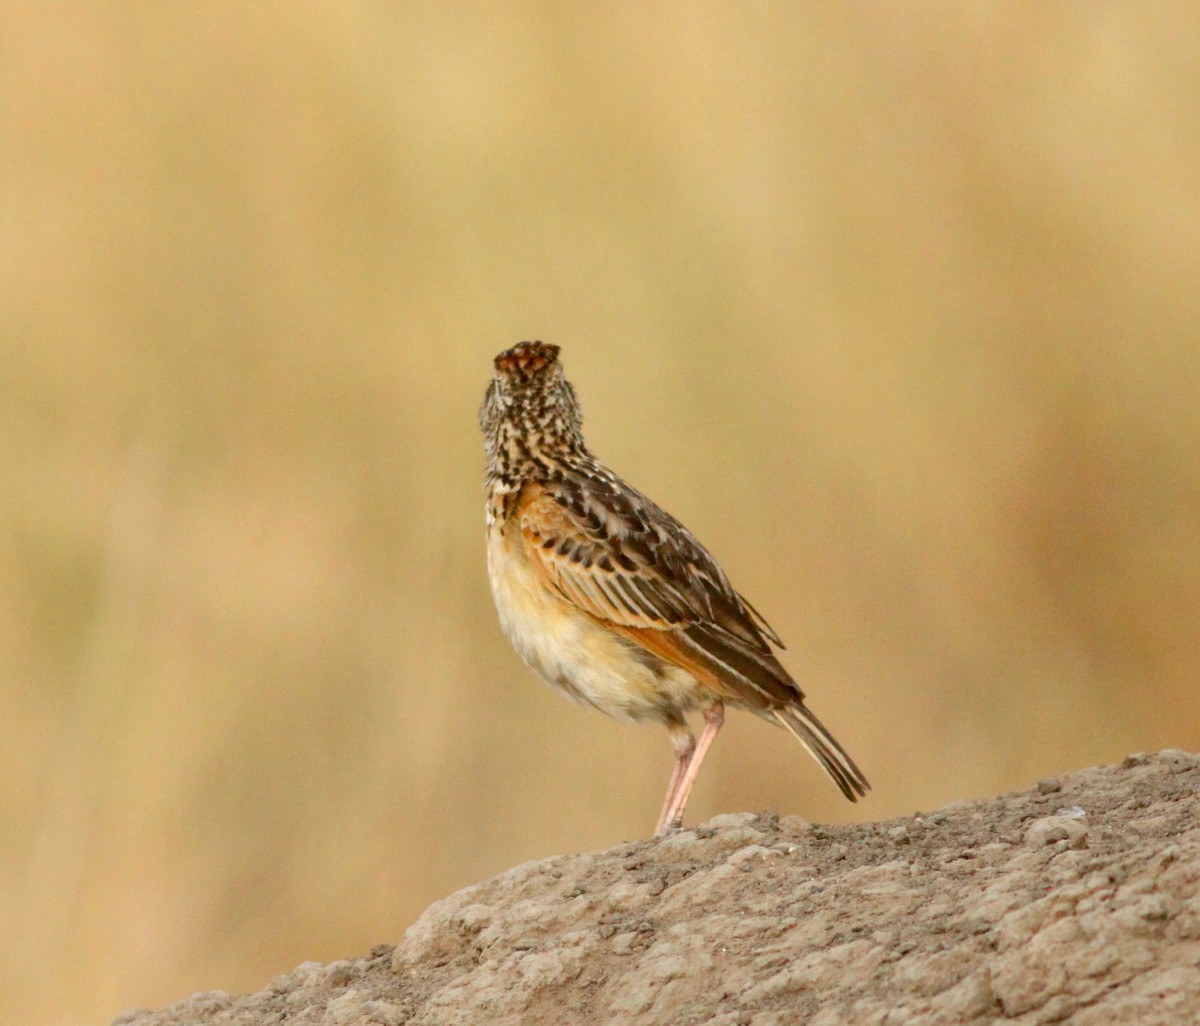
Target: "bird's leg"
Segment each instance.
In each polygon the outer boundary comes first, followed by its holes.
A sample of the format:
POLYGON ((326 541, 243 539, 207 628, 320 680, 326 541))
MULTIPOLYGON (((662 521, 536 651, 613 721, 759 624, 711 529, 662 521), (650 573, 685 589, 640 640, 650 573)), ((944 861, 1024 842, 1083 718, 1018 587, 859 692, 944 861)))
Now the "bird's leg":
POLYGON ((668 802, 660 819, 659 834, 670 828, 682 826, 683 812, 707 751, 721 728, 724 717, 724 707, 722 702, 716 701, 704 714, 704 726, 697 741, 680 779, 676 782, 673 776, 674 794, 668 793, 668 802))
POLYGON ((656 836, 661 835, 665 830, 667 823, 667 817, 680 784, 696 749, 696 739, 681 718, 668 723, 669 734, 675 753, 675 763, 656 829, 656 836))

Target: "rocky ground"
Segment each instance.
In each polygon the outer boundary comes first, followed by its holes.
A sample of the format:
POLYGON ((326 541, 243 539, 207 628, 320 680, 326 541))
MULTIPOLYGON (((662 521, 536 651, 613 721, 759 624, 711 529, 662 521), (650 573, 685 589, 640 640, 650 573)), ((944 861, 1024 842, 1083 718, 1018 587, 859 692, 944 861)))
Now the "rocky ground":
POLYGON ((953 804, 934 813, 883 823, 830 828, 766 814, 726 815, 666 838, 522 865, 432 905, 395 947, 383 944, 362 958, 325 965, 306 963, 258 993, 235 998, 221 992, 198 994, 161 1012, 133 1011, 114 1021, 121 1026, 369 1026, 706 1023, 714 1026, 1008 1024, 1070 1023, 1079 1026, 1200 1023, 1200 758, 1177 750, 1071 774, 1001 798, 953 804))

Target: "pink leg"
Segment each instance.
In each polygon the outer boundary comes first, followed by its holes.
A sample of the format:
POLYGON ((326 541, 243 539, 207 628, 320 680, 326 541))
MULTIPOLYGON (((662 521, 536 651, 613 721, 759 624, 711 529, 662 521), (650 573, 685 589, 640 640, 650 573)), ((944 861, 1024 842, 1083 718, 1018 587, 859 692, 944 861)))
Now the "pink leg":
POLYGON ((674 794, 660 819, 659 835, 668 829, 682 826, 683 812, 705 756, 723 723, 724 715, 724 704, 718 701, 705 712, 705 724, 681 779, 679 780, 674 794))
POLYGON ((667 816, 679 787, 696 748, 696 740, 684 721, 677 721, 668 724, 669 735, 675 751, 675 763, 656 829, 656 836, 663 833, 667 820, 667 816))

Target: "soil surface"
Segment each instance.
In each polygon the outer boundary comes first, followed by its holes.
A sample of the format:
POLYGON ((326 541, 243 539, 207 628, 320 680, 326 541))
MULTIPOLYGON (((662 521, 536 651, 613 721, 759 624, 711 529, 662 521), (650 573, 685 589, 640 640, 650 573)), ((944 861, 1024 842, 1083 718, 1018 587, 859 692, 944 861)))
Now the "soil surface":
POLYGON ((160 1012, 134 1011, 115 1019, 120 1026, 317 1026, 469 1026, 706 1023, 715 1026, 1050 1023, 1102 1026, 1200 1023, 1200 757, 1167 751, 1040 782, 1028 790, 889 822, 830 827, 764 814, 725 815, 664 838, 522 865, 431 905, 397 946, 381 945, 362 958, 327 964, 305 963, 252 996, 200 993, 160 1012))

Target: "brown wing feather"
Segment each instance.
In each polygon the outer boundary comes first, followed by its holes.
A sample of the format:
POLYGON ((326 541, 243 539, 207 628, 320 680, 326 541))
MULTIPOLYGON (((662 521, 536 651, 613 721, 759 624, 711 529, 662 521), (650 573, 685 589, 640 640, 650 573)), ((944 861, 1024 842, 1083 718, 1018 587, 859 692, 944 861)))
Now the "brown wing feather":
POLYGON ((671 586, 649 565, 641 565, 613 538, 601 538, 542 486, 526 487, 516 513, 529 558, 563 596, 597 619, 616 625, 665 630, 695 620, 697 615, 687 597, 671 586))
POLYGON ((517 516, 530 560, 562 598, 648 651, 689 672, 719 692, 750 708, 761 709, 801 701, 804 696, 776 658, 751 616, 755 616, 730 587, 712 557, 687 535, 681 544, 673 522, 671 531, 652 532, 653 542, 615 532, 604 536, 562 502, 547 486, 528 486, 518 505, 517 516))

